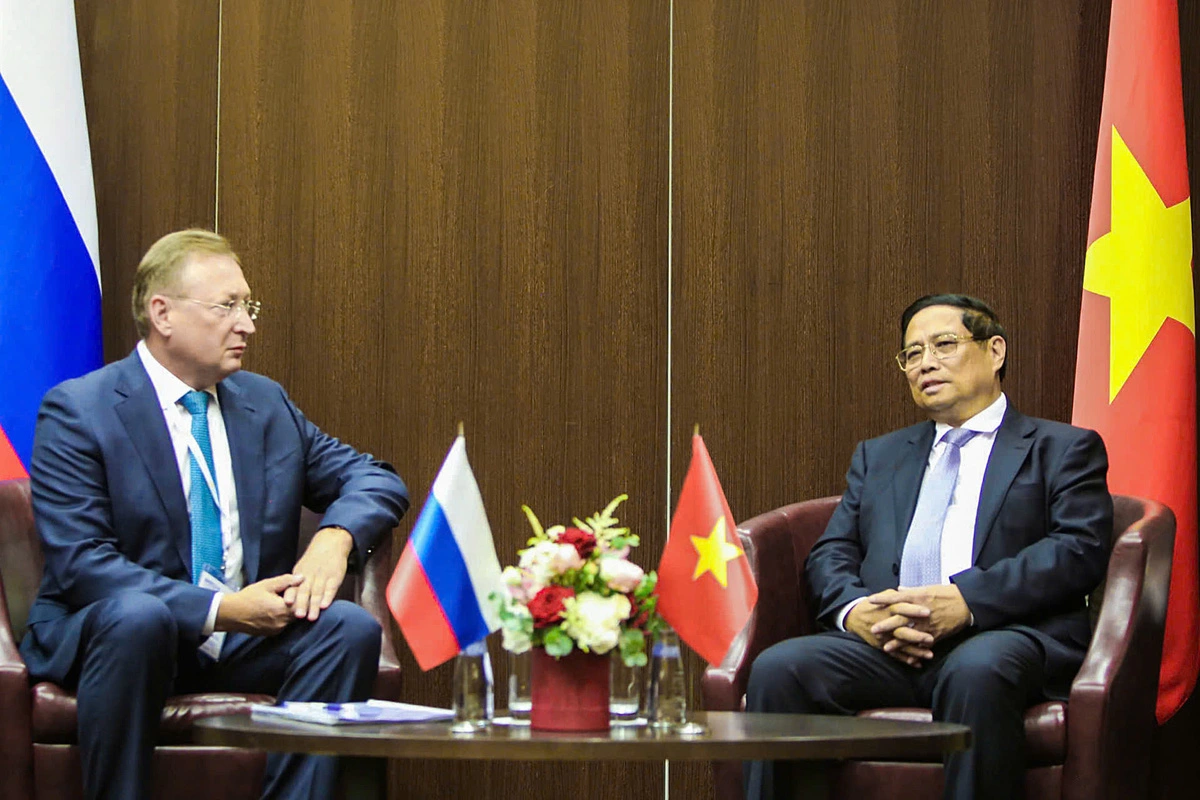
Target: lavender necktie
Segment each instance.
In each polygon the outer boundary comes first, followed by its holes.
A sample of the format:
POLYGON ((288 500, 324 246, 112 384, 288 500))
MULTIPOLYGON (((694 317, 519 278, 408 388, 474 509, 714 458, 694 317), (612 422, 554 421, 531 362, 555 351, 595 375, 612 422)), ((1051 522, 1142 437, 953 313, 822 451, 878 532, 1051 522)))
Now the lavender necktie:
POLYGON ((941 584, 941 546, 942 530, 958 476, 961 458, 960 447, 975 436, 977 432, 960 428, 952 428, 942 437, 947 446, 941 457, 927 473, 921 487, 916 509, 904 544, 900 567, 899 584, 904 587, 941 584))

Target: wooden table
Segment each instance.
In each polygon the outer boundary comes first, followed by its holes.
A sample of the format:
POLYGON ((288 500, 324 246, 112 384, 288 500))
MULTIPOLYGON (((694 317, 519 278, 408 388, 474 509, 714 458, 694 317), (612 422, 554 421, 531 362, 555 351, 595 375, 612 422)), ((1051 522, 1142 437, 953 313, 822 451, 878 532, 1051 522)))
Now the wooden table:
POLYGON ((615 727, 605 733, 571 734, 532 731, 527 727, 496 726, 468 737, 450 734, 450 723, 330 726, 252 720, 247 716, 224 716, 197 720, 194 738, 200 744, 278 751, 360 757, 352 762, 351 796, 385 797, 385 759, 527 760, 576 761, 791 760, 790 773, 798 797, 824 797, 829 767, 841 759, 927 760, 970 747, 970 730, 965 726, 946 723, 918 723, 836 716, 765 714, 725 712, 695 713, 694 719, 707 727, 706 735, 685 738, 645 726, 615 727))

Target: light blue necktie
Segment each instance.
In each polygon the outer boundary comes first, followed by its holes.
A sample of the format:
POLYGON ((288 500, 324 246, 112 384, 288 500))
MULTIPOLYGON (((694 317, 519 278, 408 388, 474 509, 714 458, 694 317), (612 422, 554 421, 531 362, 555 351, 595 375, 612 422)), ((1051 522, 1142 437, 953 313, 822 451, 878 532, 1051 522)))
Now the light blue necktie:
MULTIPOLYGON (((214 497, 193 452, 189 448, 189 496, 188 500, 191 528, 192 580, 197 584, 205 570, 223 581, 223 546, 219 511, 214 497)), ((206 411, 211 396, 206 392, 189 391, 180 401, 192 416, 191 432, 199 447, 215 485, 216 477, 206 411)))
POLYGON ((899 584, 904 587, 941 584, 941 546, 942 530, 958 476, 961 459, 960 447, 975 436, 977 432, 960 428, 952 428, 942 437, 947 446, 941 457, 928 472, 922 484, 915 512, 904 544, 900 567, 899 584))

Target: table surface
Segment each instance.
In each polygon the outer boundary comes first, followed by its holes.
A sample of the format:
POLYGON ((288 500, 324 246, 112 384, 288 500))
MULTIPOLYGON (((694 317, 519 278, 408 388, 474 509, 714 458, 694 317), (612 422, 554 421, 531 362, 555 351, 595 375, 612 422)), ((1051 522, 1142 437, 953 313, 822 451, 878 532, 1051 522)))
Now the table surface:
POLYGON ((330 755, 399 758, 618 761, 798 759, 823 760, 878 758, 910 760, 938 759, 944 754, 970 747, 970 729, 959 724, 907 722, 837 716, 710 712, 696 712, 693 719, 707 728, 702 736, 685 737, 644 726, 613 727, 608 733, 563 733, 532 731, 528 726, 493 726, 473 735, 452 735, 449 723, 327 726, 309 723, 253 720, 245 715, 204 718, 195 721, 194 740, 199 744, 330 755))

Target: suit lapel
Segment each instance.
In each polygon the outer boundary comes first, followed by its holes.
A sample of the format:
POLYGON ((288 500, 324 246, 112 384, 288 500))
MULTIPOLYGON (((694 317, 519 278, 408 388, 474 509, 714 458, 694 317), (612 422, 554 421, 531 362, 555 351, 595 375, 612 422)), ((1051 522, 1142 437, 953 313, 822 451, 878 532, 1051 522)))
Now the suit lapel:
POLYGON ((157 394, 136 351, 120 363, 121 375, 114 390, 120 399, 116 401, 115 410, 141 459, 159 496, 177 552, 188 574, 192 573, 190 521, 177 460, 157 394))
POLYGON ((895 514, 896 558, 900 556, 915 509, 922 480, 932 446, 935 427, 932 422, 914 427, 904 450, 900 453, 895 466, 892 486, 895 514))
POLYGON ((976 518, 972 557, 972 565, 976 561, 990 533, 997 515, 1009 488, 1025 460, 1033 441, 1035 425, 1010 405, 998 430, 985 472, 976 518))
POLYGON ((258 580, 261 546, 264 467, 264 433, 261 422, 254 406, 239 387, 227 380, 216 385, 231 456, 237 499, 239 525, 247 584, 258 580))

